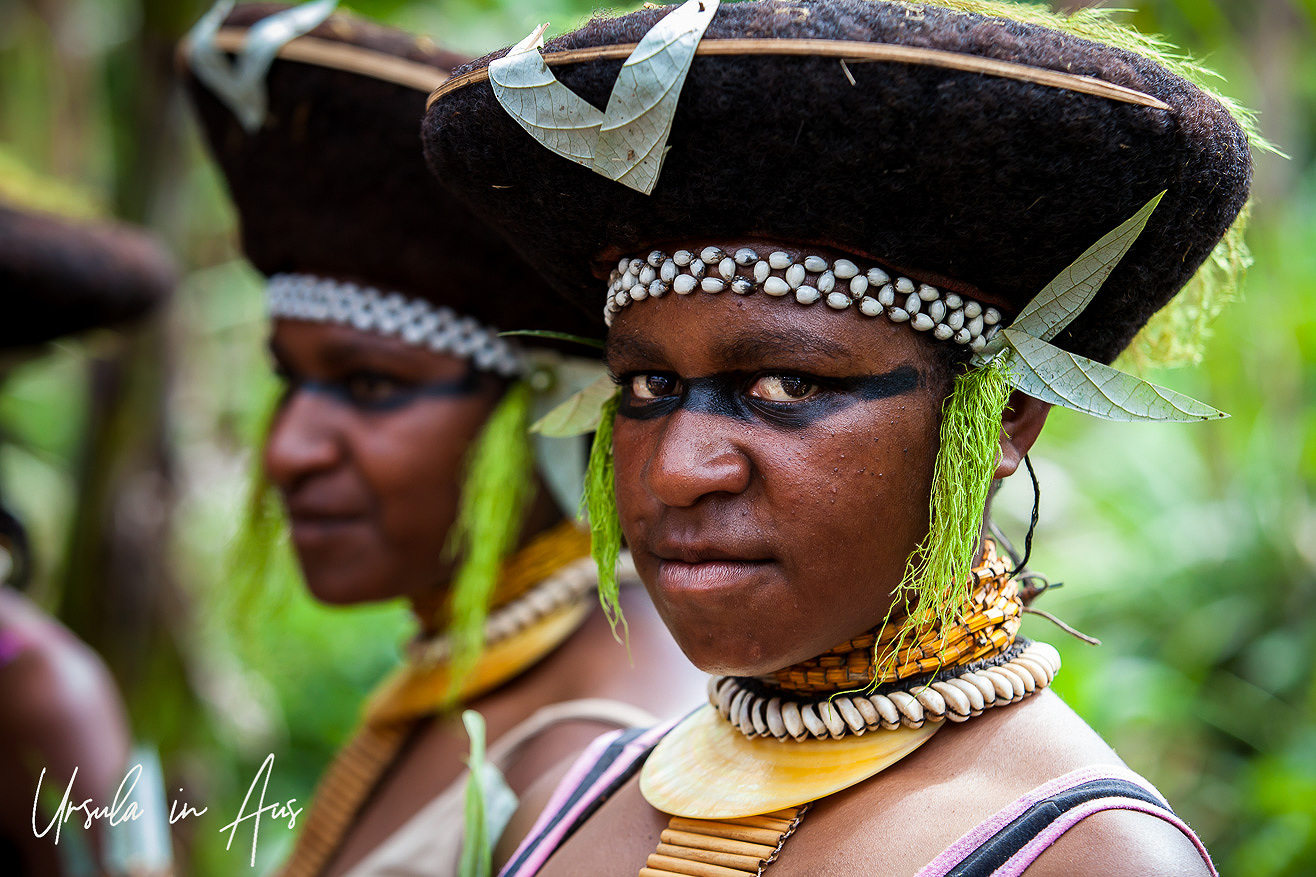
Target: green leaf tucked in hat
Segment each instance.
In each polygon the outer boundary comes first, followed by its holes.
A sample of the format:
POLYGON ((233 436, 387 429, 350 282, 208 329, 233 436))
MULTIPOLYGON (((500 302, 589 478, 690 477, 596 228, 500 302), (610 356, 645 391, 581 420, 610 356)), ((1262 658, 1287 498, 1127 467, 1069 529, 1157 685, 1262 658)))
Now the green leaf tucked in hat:
POLYGON ((1165 193, 1161 192, 1113 231, 1104 236, 1048 284, 974 362, 981 365, 996 356, 1010 356, 1012 387, 1052 404, 1077 410, 1104 419, 1124 421, 1189 421, 1219 418, 1227 415, 1203 403, 1092 360, 1061 349, 1048 343, 1085 310, 1112 271, 1137 239, 1165 193))

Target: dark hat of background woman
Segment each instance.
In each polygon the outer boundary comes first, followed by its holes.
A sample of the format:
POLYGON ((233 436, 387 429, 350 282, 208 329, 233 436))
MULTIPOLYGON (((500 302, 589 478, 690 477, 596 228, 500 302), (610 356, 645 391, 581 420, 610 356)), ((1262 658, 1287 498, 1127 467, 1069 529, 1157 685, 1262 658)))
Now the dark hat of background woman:
MULTIPOLYGON (((211 150, 224 173, 239 214, 244 254, 262 274, 303 273, 360 283, 440 304, 503 329, 531 327, 579 332, 586 323, 578 314, 557 304, 536 273, 510 251, 498 233, 481 222, 439 185, 426 169, 418 133, 428 89, 315 62, 278 57, 267 74, 268 112, 260 130, 248 134, 231 111, 198 79, 187 73, 189 90, 211 150)), ((438 82, 465 59, 420 38, 347 15, 334 15, 302 38, 346 47, 380 63, 407 62, 438 82)), ((237 6, 227 17, 220 32, 240 33, 287 5, 260 3, 237 6)))

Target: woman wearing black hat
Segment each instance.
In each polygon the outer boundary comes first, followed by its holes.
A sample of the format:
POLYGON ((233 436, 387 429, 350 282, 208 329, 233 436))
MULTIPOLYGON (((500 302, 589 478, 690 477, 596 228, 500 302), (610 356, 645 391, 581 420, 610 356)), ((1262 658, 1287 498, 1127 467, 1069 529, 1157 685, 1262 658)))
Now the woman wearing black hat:
MULTIPOLYGON (((640 594, 627 604, 638 620, 633 667, 595 606, 588 534, 573 522, 586 449, 575 441, 529 439, 529 421, 603 372, 599 364, 500 336, 498 327, 579 333, 586 324, 558 308, 540 279, 429 177, 417 137, 424 96, 462 60, 425 40, 346 16, 328 16, 332 2, 293 7, 254 3, 212 13, 193 31, 187 51, 195 106, 240 213, 244 253, 269 278, 270 350, 287 387, 264 446, 264 470, 281 495, 306 586, 322 602, 347 605, 402 597, 410 602, 421 628, 404 666, 370 698, 361 727, 323 778, 285 874, 452 874, 461 848, 466 754, 482 731, 459 718, 462 705, 482 713, 492 747, 489 757, 515 792, 564 754, 603 730, 672 711, 699 684, 640 594), (560 701, 614 696, 627 700, 556 706, 560 701)), ((494 841, 509 810, 506 786, 486 770, 480 774, 487 800, 478 831, 494 841)))
POLYGON ((558 290, 585 307, 604 307, 608 366, 620 388, 605 405, 587 482, 593 520, 613 512, 663 619, 693 663, 715 674, 708 705, 673 727, 601 740, 571 769, 503 873, 684 875, 827 874, 1208 873, 1209 857, 1164 800, 1047 688, 1060 663, 1054 648, 1017 636, 1024 597, 1014 562, 984 532, 990 484, 1016 472, 1055 404, 1119 420, 1207 420, 1219 411, 1106 366, 1219 245, 1217 262, 1234 254, 1251 171, 1246 133, 1228 106, 1182 77, 1188 70, 1100 14, 1069 19, 993 2, 692 2, 592 23, 537 50, 538 35, 460 71, 433 94, 424 129, 429 162, 482 215, 506 230, 558 290))

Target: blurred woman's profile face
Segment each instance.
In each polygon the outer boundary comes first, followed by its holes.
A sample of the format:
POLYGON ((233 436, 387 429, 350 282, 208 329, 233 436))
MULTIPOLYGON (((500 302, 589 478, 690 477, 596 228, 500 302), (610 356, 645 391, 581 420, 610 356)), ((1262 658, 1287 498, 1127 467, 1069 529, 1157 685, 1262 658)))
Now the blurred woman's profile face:
POLYGON ((661 616, 690 660, 708 672, 750 676, 770 672, 820 653, 882 622, 914 546, 927 534, 930 491, 942 402, 949 389, 948 370, 927 337, 889 321, 756 295, 670 295, 628 307, 616 317, 607 340, 607 362, 623 393, 614 433, 617 496, 624 535, 661 616))
POLYGON ((446 582, 452 570, 443 549, 458 508, 463 456, 499 400, 502 382, 471 370, 467 360, 418 348, 395 338, 335 325, 279 319, 274 324, 269 347, 287 389, 264 446, 264 469, 280 493, 290 521, 292 542, 309 589, 318 600, 339 605, 399 597, 423 598, 446 582))

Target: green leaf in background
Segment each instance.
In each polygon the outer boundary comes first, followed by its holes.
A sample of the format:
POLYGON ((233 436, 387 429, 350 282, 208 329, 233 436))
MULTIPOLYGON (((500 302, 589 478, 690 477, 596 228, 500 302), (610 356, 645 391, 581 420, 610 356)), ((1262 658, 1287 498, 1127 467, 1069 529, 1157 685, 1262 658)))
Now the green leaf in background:
POLYGON ((1195 421, 1227 417, 1224 413, 1184 395, 1152 384, 1108 366, 1068 352, 1017 330, 1007 329, 1002 333, 1007 345, 1015 352, 1013 384, 1016 388, 1040 400, 1086 413, 1103 419, 1122 421, 1195 421))
POLYGON ((597 429, 601 418, 602 405, 617 391, 617 387, 610 376, 605 374, 567 399, 531 426, 531 432, 551 437, 571 437, 593 432, 597 429))
POLYGON ((650 194, 657 182, 680 93, 700 40, 718 8, 718 0, 689 0, 666 16, 647 32, 622 67, 610 96, 604 122, 596 144, 593 170, 645 194, 650 194))
POLYGON ((47 212, 73 219, 98 219, 104 216, 105 208, 92 193, 61 179, 37 173, 8 148, 0 145, 0 200, 20 209, 47 212))
POLYGON ((1012 323, 1010 328, 1046 341, 1050 341, 1086 308, 1112 271, 1143 230, 1152 213, 1166 193, 1162 191, 1131 217, 1103 237, 1056 277, 1029 303, 1012 323))
POLYGON ((462 720, 471 743, 470 754, 467 761, 469 772, 465 793, 464 835, 458 873, 459 877, 490 877, 492 870, 492 852, 517 806, 518 799, 508 786, 501 772, 495 764, 487 762, 485 753, 486 727, 482 715, 473 709, 462 712, 462 720))

